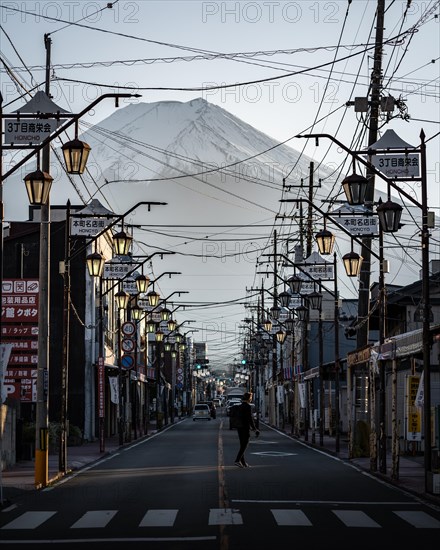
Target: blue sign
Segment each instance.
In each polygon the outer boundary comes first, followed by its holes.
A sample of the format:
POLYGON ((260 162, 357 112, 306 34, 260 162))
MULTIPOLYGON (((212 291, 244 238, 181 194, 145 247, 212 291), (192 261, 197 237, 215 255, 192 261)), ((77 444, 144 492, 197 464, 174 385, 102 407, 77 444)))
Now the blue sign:
POLYGON ((126 370, 133 368, 134 364, 134 359, 133 355, 126 354, 121 357, 121 368, 128 369, 126 370))

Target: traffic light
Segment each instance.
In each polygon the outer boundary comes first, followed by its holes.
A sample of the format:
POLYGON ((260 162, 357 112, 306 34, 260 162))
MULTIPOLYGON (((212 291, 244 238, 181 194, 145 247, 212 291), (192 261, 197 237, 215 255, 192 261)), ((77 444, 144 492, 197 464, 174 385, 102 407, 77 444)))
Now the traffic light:
POLYGON ((246 363, 246 359, 242 359, 241 362, 242 365, 245 365, 246 363))

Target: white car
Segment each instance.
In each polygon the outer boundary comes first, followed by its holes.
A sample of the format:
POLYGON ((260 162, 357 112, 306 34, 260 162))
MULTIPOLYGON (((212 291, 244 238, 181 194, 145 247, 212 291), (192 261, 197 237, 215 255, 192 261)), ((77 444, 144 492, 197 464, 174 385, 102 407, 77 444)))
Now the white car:
POLYGON ((197 404, 194 406, 193 413, 193 421, 195 421, 199 419, 206 419, 210 421, 211 419, 211 413, 209 405, 205 404, 197 404))

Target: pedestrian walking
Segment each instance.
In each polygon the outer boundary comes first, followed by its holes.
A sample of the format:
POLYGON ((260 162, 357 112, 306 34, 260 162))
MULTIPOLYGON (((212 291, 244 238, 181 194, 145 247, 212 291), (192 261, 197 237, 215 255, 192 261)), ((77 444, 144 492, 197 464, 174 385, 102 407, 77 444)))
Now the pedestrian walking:
POLYGON ((241 468, 246 467, 250 467, 245 458, 245 452, 249 443, 251 430, 255 432, 257 438, 260 432, 257 429, 252 414, 252 410, 250 405, 253 395, 251 392, 245 392, 242 397, 242 403, 237 406, 238 412, 237 432, 239 437, 240 447, 235 460, 235 465, 241 468))

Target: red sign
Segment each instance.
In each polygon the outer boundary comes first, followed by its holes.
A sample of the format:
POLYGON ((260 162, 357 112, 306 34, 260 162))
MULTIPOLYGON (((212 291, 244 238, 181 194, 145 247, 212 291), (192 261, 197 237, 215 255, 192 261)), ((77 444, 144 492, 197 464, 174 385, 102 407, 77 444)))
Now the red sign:
POLYGON ((9 359, 5 385, 8 396, 13 397, 22 401, 36 402, 36 367, 38 363, 38 318, 39 296, 39 283, 37 279, 4 279, 2 283, 1 318, 1 336, 3 341, 12 344, 13 348, 9 359))
POLYGON ((38 355, 34 354, 12 353, 8 364, 8 368, 12 366, 23 365, 38 365, 38 355))
POLYGON ((28 378, 22 378, 18 380, 9 379, 5 379, 4 385, 6 389, 7 396, 10 397, 21 400, 23 402, 36 402, 36 379, 28 378))
POLYGON ((11 338, 15 337, 38 336, 38 325, 3 325, 1 333, 2 333, 2 337, 7 337, 11 338))
POLYGON ((36 352, 38 348, 38 340, 14 340, 8 339, 8 343, 13 345, 12 353, 13 352, 20 351, 24 352, 29 351, 34 351, 36 352))
POLYGON ((1 317, 2 323, 13 322, 38 322, 38 307, 39 285, 38 280, 32 279, 10 279, 2 281, 2 304, 1 317))
POLYGON ((105 373, 104 360, 101 355, 98 359, 98 418, 105 418, 105 373))
POLYGON ((37 378, 37 369, 34 367, 11 367, 11 366, 7 368, 6 375, 7 378, 15 378, 13 379, 22 378, 37 378))
POLYGON ((26 402, 36 402, 36 396, 37 368, 29 367, 9 367, 6 372, 4 384, 8 396, 26 402))

